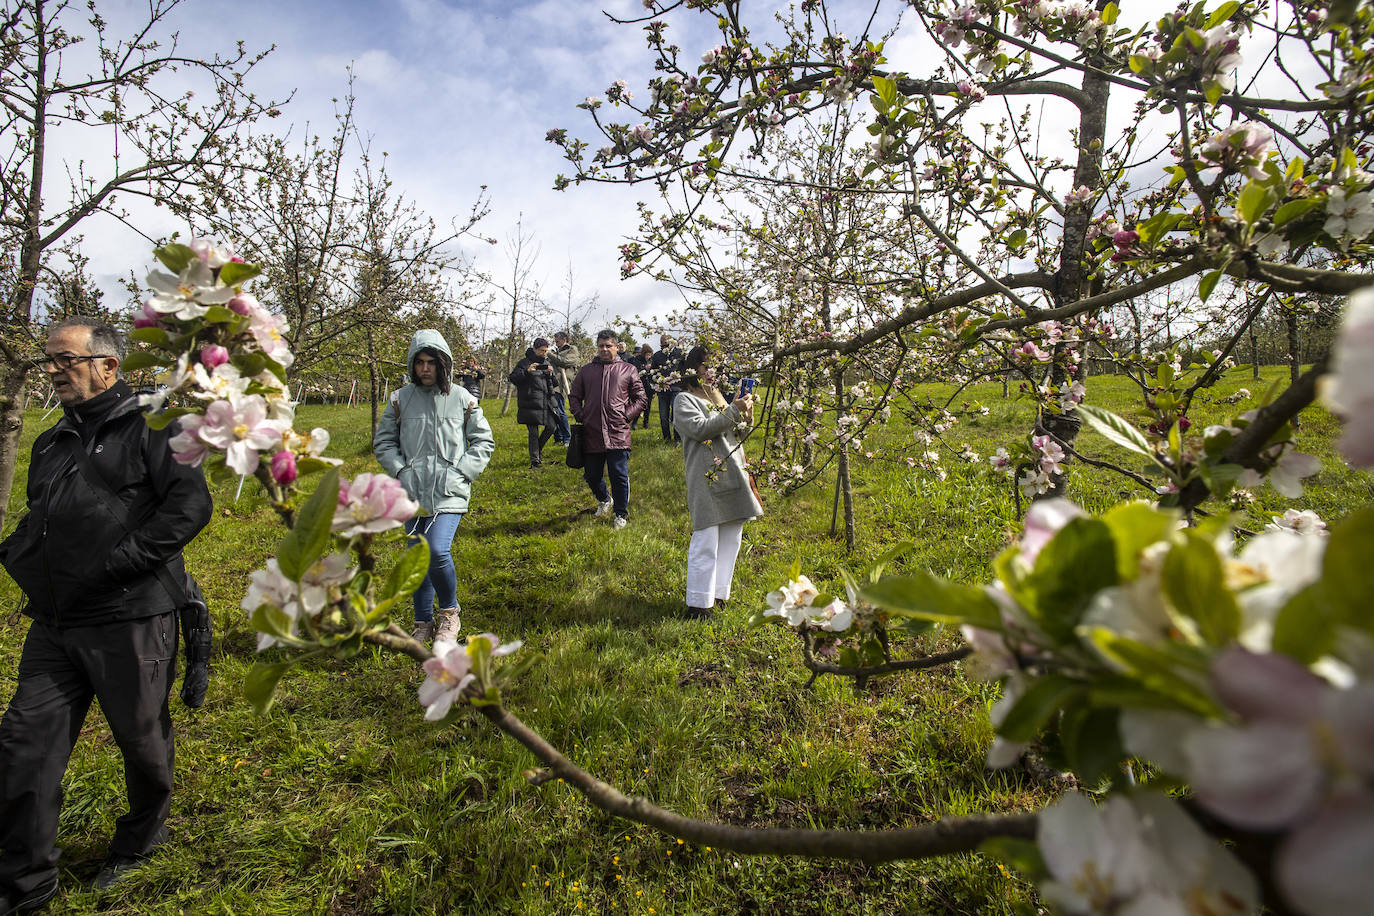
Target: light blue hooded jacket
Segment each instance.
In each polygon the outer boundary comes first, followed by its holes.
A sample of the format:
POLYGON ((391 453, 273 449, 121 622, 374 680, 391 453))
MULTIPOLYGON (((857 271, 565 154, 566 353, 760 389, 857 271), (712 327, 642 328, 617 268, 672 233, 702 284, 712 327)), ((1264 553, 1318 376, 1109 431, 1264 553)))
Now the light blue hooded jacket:
MULTIPOLYGON (((373 451, 385 472, 399 481, 411 497, 432 514, 467 512, 472 483, 488 464, 495 447, 492 431, 475 399, 464 387, 452 383, 448 395, 442 394, 437 386, 420 386, 411 382, 393 393, 374 433, 373 451)), ((440 332, 428 329, 415 332, 407 356, 407 367, 412 367, 418 351, 427 347, 451 357, 451 352, 440 332)))

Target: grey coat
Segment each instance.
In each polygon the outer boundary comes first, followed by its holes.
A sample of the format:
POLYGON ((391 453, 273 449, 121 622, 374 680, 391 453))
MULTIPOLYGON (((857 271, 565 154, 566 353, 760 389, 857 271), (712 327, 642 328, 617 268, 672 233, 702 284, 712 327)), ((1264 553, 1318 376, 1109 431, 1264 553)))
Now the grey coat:
MULTIPOLYGON (((411 498, 433 514, 466 512, 472 483, 488 464, 495 446, 492 431, 475 399, 465 388, 453 384, 448 395, 441 394, 438 387, 408 384, 394 393, 378 423, 373 442, 375 456, 387 474, 399 480, 411 498)), ((436 330, 421 330, 413 336, 407 362, 412 365, 417 350, 428 347, 450 353, 447 344, 436 330)))
POLYGON ((546 355, 546 359, 554 368, 557 390, 566 398, 570 391, 570 387, 573 379, 582 365, 577 348, 570 344, 558 348, 551 348, 546 355))
POLYGON ((743 451, 733 430, 743 417, 733 404, 717 412, 704 399, 684 391, 674 400, 672 422, 683 442, 688 503, 694 531, 729 522, 761 517, 763 509, 750 488, 743 451), (717 468, 716 458, 722 459, 713 481, 708 475, 717 468))

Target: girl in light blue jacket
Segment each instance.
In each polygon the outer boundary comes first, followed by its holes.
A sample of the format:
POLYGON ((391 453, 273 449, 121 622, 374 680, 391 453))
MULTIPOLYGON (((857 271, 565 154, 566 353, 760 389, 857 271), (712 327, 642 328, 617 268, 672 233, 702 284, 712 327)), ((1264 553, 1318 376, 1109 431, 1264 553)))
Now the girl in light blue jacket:
POLYGON ((441 639, 454 640, 461 625, 455 571, 450 551, 455 531, 468 506, 472 483, 487 465, 494 450, 493 433, 477 402, 465 388, 452 384, 452 355, 440 332, 430 329, 415 332, 408 350, 411 383, 393 393, 374 434, 373 453, 386 472, 402 484, 410 498, 422 505, 422 513, 406 525, 414 544, 423 536, 431 552, 427 580, 414 594, 415 626, 412 637, 422 642, 441 639), (438 605, 438 627, 434 618, 436 601, 438 605))

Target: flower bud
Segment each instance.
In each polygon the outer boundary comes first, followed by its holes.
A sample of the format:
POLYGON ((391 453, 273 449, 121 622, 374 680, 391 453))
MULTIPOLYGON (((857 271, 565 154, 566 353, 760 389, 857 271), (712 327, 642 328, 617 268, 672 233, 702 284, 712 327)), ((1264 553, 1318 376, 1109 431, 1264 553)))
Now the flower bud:
POLYGON ((296 480, 298 475, 294 453, 288 450, 281 450, 274 454, 271 461, 271 473, 274 481, 280 485, 285 486, 289 485, 296 480))
POLYGON ((200 352, 200 362, 209 371, 228 362, 229 356, 227 349, 220 345, 210 344, 202 348, 200 352))

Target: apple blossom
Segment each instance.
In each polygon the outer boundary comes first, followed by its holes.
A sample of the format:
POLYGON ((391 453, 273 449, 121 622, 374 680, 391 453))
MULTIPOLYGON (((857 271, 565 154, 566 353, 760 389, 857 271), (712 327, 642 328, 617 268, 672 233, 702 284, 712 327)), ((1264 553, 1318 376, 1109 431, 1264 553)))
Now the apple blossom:
POLYGON ((763 612, 762 616, 767 617, 773 616, 785 618, 790 626, 800 626, 810 615, 810 608, 819 592, 807 576, 801 575, 783 587, 767 594, 766 599, 769 608, 763 612))
POLYGON ((190 262, 178 277, 155 269, 147 274, 146 283, 156 291, 148 303, 149 308, 161 315, 169 315, 184 321, 200 318, 207 313, 211 305, 226 303, 236 295, 233 288, 219 285, 209 265, 198 259, 190 262))
POLYGON ((228 263, 242 260, 236 253, 231 245, 219 243, 214 240, 202 238, 192 239, 188 246, 200 261, 212 269, 217 269, 228 263))
POLYGON ((339 504, 334 516, 333 529, 336 534, 347 537, 379 532, 400 526, 416 514, 420 507, 408 497, 404 488, 399 482, 384 474, 374 474, 365 472, 356 476, 352 481, 340 478, 339 504))
POLYGON ((1271 531, 1284 530, 1292 531, 1304 535, 1326 535, 1327 524, 1312 510, 1298 510, 1290 508, 1281 516, 1273 516, 1270 524, 1266 525, 1266 529, 1271 531))
POLYGON ((246 395, 234 401, 222 400, 216 401, 206 406, 203 423, 196 432, 201 440, 213 447, 226 452, 225 464, 239 474, 249 475, 255 472, 259 464, 259 452, 272 449, 280 444, 285 425, 278 421, 268 419, 266 402, 261 395, 246 395))
POLYGON ((1354 468, 1374 468, 1374 289, 1363 289, 1351 295, 1347 301, 1339 335, 1334 345, 1330 374, 1323 380, 1322 397, 1328 408, 1346 422, 1337 448, 1354 468))
POLYGON ((1338 241, 1347 239, 1356 241, 1366 238, 1374 228, 1374 195, 1367 191, 1349 193, 1342 188, 1332 188, 1328 194, 1326 209, 1328 214, 1322 229, 1334 239, 1338 241))
POLYGON ((173 455, 173 459, 179 463, 195 467, 200 466, 209 453, 209 445, 199 437, 198 430, 204 421, 199 415, 191 414, 179 418, 181 431, 169 439, 169 446, 173 455))
POLYGON ((297 479, 298 474, 296 466, 295 455, 289 450, 284 449, 273 455, 271 462, 271 474, 274 481, 283 486, 289 485, 297 479))

